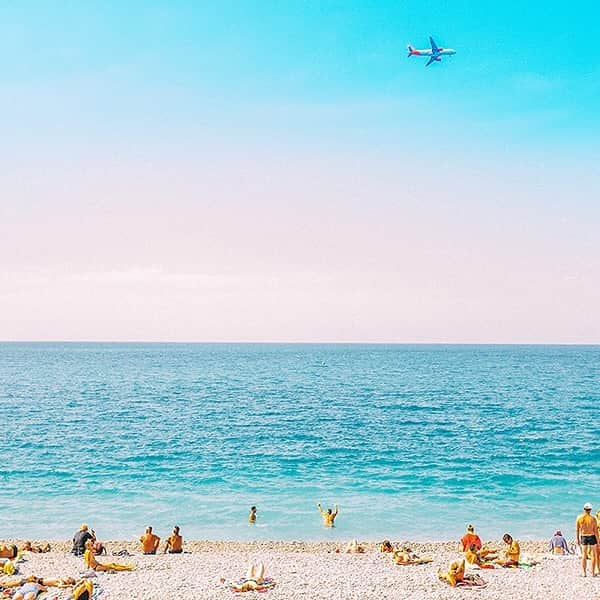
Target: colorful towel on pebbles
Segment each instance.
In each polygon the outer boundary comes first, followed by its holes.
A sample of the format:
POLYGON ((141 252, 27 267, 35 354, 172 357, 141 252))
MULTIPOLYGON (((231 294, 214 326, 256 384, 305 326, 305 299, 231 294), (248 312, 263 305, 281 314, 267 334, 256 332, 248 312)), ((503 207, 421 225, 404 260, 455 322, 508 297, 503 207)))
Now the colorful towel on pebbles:
MULTIPOLYGON (((247 591, 253 591, 261 593, 265 592, 274 587, 276 583, 273 579, 269 578, 264 578, 262 582, 258 587, 247 591)), ((241 593, 246 590, 240 589, 247 580, 246 579, 242 579, 227 585, 232 592, 241 593)))

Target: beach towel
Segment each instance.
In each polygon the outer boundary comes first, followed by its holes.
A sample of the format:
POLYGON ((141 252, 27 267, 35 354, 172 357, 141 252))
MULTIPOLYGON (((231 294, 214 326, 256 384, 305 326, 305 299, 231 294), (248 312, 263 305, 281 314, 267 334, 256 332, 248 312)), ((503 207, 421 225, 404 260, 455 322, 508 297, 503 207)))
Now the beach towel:
MULTIPOLYGON (((267 591, 275 586, 277 583, 270 578, 264 578, 261 584, 256 589, 248 590, 249 591, 257 592, 262 593, 267 591)), ((239 593, 243 593, 242 589, 237 589, 241 586, 248 580, 246 579, 241 579, 236 582, 228 584, 227 587, 233 592, 239 593)))

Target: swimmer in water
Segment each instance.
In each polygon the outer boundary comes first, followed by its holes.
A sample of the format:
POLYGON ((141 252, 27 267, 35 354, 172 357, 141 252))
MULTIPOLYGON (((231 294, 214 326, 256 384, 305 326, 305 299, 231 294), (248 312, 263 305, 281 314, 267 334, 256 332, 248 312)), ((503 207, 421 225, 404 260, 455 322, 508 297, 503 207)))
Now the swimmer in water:
POLYGON ((334 523, 335 519, 338 514, 338 508, 337 504, 334 504, 334 509, 328 508, 325 512, 322 508, 321 503, 318 503, 317 506, 321 516, 323 520, 324 525, 327 527, 334 527, 334 523))
POLYGON ((248 521, 251 525, 256 523, 257 515, 257 508, 256 506, 252 506, 250 510, 250 513, 248 517, 248 521))

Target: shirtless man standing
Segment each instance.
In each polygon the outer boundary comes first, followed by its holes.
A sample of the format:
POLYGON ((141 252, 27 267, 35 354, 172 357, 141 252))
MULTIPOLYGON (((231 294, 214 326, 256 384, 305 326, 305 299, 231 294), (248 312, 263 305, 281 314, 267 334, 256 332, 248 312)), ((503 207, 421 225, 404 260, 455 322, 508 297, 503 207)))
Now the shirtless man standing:
POLYGON ((595 576, 597 564, 597 539, 598 525, 595 517, 591 515, 592 506, 590 503, 586 503, 583 508, 585 512, 579 516, 576 521, 576 544, 582 548, 582 565, 584 577, 587 575, 587 556, 589 551, 591 555, 591 567, 592 577, 595 576))

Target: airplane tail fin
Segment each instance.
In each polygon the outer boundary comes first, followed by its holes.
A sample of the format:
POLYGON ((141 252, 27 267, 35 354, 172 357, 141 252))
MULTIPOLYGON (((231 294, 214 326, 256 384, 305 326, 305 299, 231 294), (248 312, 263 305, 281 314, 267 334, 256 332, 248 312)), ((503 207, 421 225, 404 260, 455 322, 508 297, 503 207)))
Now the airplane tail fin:
POLYGON ((409 57, 413 55, 413 48, 410 44, 407 46, 408 56, 409 57))

